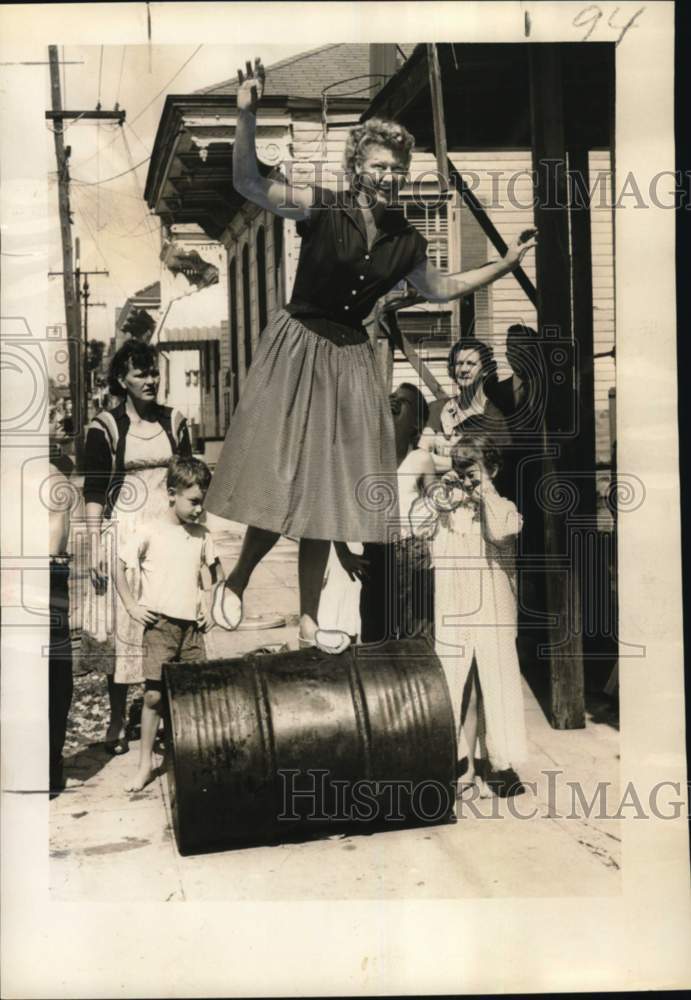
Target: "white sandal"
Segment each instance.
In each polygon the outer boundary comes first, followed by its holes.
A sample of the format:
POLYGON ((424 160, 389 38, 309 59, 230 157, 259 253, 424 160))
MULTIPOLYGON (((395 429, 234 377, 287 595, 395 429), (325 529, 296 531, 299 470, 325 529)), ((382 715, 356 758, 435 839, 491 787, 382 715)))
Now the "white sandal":
POLYGON ((472 780, 468 781, 459 780, 457 783, 457 799, 474 801, 476 799, 488 799, 492 798, 494 794, 489 786, 482 777, 476 774, 472 780), (476 788, 478 793, 467 794, 476 788))
POLYGON ((339 655, 347 650, 351 644, 351 640, 347 633, 340 630, 332 630, 317 628, 313 639, 308 639, 298 636, 298 644, 300 649, 311 648, 316 648, 325 653, 332 655, 339 655))
POLYGON ((215 587, 213 592, 210 615, 216 625, 226 630, 233 631, 237 629, 243 619, 243 609, 242 600, 226 585, 224 581, 220 581, 215 587))

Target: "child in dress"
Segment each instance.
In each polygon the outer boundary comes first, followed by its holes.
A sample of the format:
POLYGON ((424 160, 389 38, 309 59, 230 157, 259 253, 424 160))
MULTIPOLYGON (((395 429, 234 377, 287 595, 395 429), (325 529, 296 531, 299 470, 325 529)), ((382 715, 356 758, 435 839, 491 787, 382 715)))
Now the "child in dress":
POLYGON ((204 499, 211 477, 209 469, 199 459, 175 457, 169 463, 166 483, 169 508, 162 517, 141 522, 118 552, 116 583, 118 592, 129 615, 143 626, 145 692, 142 713, 139 769, 135 778, 127 787, 127 791, 139 791, 153 779, 152 752, 162 710, 162 664, 170 660, 193 661, 206 658, 201 634, 212 627, 212 621, 201 601, 200 571, 203 564, 215 573, 217 561, 209 531, 200 521, 204 499), (141 572, 141 593, 137 596, 133 595, 127 582, 126 569, 136 564, 141 572))
MULTIPOLYGON (((322 632, 339 633, 343 636, 342 645, 345 647, 356 642, 361 630, 360 612, 361 576, 366 564, 362 557, 363 545, 358 542, 351 543, 335 542, 331 546, 320 597, 318 613, 318 624, 322 632)), ((300 646, 304 648, 304 641, 300 641, 300 646)))
POLYGON ((422 503, 428 508, 427 523, 417 523, 414 530, 433 538, 432 547, 435 583, 435 650, 444 668, 455 715, 468 749, 468 768, 459 789, 461 795, 477 787, 481 796, 491 794, 476 770, 476 750, 481 736, 481 759, 494 770, 507 770, 522 761, 526 751, 525 721, 516 640, 515 538, 522 528, 522 517, 513 503, 498 494, 493 483, 500 466, 498 450, 485 435, 468 434, 451 450, 452 469, 422 503))

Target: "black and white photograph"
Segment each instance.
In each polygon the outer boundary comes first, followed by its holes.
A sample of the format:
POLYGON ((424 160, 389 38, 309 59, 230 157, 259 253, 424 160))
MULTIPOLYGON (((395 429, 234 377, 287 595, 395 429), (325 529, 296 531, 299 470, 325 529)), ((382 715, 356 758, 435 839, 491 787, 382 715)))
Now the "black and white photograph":
POLYGON ((682 988, 691 982, 687 763, 685 749, 675 290, 675 210, 689 206, 674 150, 674 3, 463 3, 175 3, 4 5, 0 64, 2 280, 2 654, 4 995, 16 997, 374 995, 682 988))

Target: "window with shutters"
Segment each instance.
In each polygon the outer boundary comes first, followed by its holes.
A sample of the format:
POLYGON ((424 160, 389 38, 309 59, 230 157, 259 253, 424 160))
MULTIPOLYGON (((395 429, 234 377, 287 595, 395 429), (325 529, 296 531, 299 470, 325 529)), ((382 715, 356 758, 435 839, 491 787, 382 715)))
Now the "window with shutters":
POLYGON ((444 312, 431 312, 411 310, 407 312, 399 312, 398 318, 399 327, 408 340, 419 349, 425 349, 444 356, 453 341, 453 327, 451 314, 444 312))
POLYGON ((439 204, 440 198, 438 193, 430 195, 427 201, 424 195, 417 194, 416 197, 401 195, 401 204, 405 215, 408 220, 428 242, 428 257, 440 270, 448 272, 449 268, 449 210, 450 206, 448 201, 439 204))

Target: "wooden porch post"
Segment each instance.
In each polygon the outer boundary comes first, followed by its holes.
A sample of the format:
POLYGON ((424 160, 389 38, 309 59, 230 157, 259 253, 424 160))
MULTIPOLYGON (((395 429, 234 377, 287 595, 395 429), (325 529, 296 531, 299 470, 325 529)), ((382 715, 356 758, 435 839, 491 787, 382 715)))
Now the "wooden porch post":
MULTIPOLYGON (((557 487, 579 469, 572 464, 578 449, 570 447, 575 429, 573 416, 581 408, 574 405, 573 336, 571 317, 571 261, 569 251, 569 211, 561 54, 557 45, 539 44, 530 45, 530 96, 533 164, 536 200, 535 221, 540 233, 536 257, 538 325, 543 342, 546 366, 545 427, 547 448, 556 448, 554 459, 547 459, 543 471, 557 487)), ((568 520, 574 514, 573 506, 544 502, 544 549, 546 560, 546 610, 553 618, 547 645, 550 676, 549 716, 551 725, 561 730, 584 727, 584 687, 580 561, 572 550, 568 520)))
POLYGON ((568 158, 570 201, 571 250, 574 339, 578 349, 576 359, 576 394, 578 405, 578 434, 573 440, 571 457, 582 476, 579 497, 578 515, 594 524, 596 515, 595 465, 596 460, 595 445, 594 343, 591 229, 588 150, 580 146, 576 148, 569 147, 568 158))

